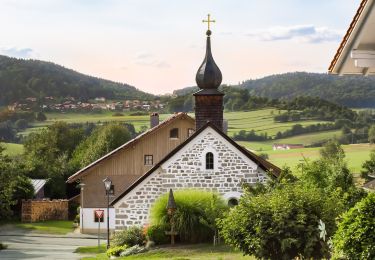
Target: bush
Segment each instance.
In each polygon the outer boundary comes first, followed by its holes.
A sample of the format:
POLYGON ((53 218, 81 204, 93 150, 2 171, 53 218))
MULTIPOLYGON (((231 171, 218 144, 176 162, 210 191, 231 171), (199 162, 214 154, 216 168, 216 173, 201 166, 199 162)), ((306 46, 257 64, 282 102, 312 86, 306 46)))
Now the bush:
POLYGON ((107 256, 109 257, 114 256, 118 257, 123 251, 127 249, 127 245, 122 245, 124 246, 116 246, 112 247, 106 251, 107 256))
POLYGON ((320 259, 329 257, 329 248, 327 242, 320 238, 319 220, 322 220, 326 225, 327 238, 331 236, 335 230, 335 218, 340 212, 341 205, 337 197, 326 197, 324 193, 319 189, 310 187, 295 183, 290 184, 284 184, 281 188, 277 188, 266 193, 255 195, 245 192, 240 201, 239 205, 232 209, 226 217, 219 221, 220 233, 228 244, 240 249, 247 255, 252 255, 259 259, 293 259, 297 257, 301 259, 320 259))
POLYGON ((363 199, 347 212, 343 214, 342 219, 338 225, 338 229, 333 239, 334 249, 336 258, 343 255, 349 259, 375 259, 375 193, 370 193, 367 197, 363 199))
POLYGON ((138 246, 140 245, 136 245, 134 246, 129 248, 125 250, 121 253, 120 252, 120 256, 126 256, 142 253, 147 251, 148 250, 144 247, 138 246))
POLYGON ((126 230, 120 231, 115 233, 113 240, 113 245, 116 246, 121 246, 125 245, 129 246, 140 245, 144 245, 146 240, 145 234, 144 233, 141 227, 135 226, 133 226, 126 230))
POLYGON ((147 239, 154 242, 157 245, 166 244, 170 242, 170 238, 164 233, 168 230, 168 227, 165 225, 152 225, 147 228, 147 239))
MULTIPOLYGON (((177 207, 174 216, 175 228, 178 233, 179 237, 182 242, 187 242, 194 243, 211 241, 217 230, 216 223, 216 219, 222 216, 228 207, 218 194, 206 191, 198 190, 180 190, 175 192, 175 200, 177 207)), ((166 207, 168 199, 168 194, 165 194, 156 201, 152 207, 151 212, 151 221, 152 225, 160 225, 170 230, 170 222, 166 207)))
POLYGON ((3 250, 7 248, 7 245, 0 243, 0 250, 3 250))

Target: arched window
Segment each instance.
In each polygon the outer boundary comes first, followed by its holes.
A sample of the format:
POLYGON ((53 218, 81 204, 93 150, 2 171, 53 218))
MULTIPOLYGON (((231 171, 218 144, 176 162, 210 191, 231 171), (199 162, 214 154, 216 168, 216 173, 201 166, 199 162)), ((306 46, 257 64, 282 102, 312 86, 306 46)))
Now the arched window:
POLYGON ((228 205, 229 207, 233 207, 238 205, 238 200, 236 198, 232 198, 228 200, 228 205))
POLYGON ((178 134, 179 134, 178 128, 174 128, 170 130, 170 138, 178 138, 178 134))
POLYGON ((213 153, 209 152, 207 153, 206 154, 206 169, 214 169, 214 157, 213 153))

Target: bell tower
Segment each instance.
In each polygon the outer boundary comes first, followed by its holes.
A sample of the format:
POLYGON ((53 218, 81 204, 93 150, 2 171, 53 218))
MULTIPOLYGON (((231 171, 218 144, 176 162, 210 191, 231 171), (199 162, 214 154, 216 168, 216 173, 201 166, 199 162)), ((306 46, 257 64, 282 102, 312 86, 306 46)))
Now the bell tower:
POLYGON ((215 22, 215 20, 211 20, 208 14, 208 19, 202 21, 208 24, 206 47, 206 52, 205 57, 196 74, 196 82, 200 90, 193 94, 195 98, 195 109, 196 131, 208 122, 208 121, 212 123, 221 130, 223 130, 223 98, 224 94, 219 91, 218 88, 222 81, 222 75, 220 70, 214 60, 211 51, 211 36, 210 23, 215 22))

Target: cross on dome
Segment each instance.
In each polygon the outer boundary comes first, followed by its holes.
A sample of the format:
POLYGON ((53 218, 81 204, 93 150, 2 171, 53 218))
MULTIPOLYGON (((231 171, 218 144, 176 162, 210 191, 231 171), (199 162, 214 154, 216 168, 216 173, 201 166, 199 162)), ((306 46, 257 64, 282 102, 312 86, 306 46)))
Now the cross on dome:
POLYGON ((207 15, 207 20, 202 20, 203 23, 207 23, 208 29, 209 32, 210 30, 210 23, 214 23, 217 21, 215 20, 211 20, 210 18, 210 14, 207 15))

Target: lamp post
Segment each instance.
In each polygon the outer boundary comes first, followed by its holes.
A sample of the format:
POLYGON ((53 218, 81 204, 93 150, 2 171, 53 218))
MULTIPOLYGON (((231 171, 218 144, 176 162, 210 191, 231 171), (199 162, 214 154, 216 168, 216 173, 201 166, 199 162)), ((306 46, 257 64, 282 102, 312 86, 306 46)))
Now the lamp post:
POLYGON ((85 184, 81 182, 79 185, 81 190, 80 192, 81 198, 80 212, 81 214, 80 221, 81 219, 81 233, 84 233, 84 221, 83 204, 83 196, 84 188, 86 184, 85 184))
POLYGON ((109 249, 110 245, 109 236, 110 238, 109 219, 109 199, 110 191, 112 183, 112 182, 107 176, 103 181, 105 188, 107 196, 107 249, 109 249))

